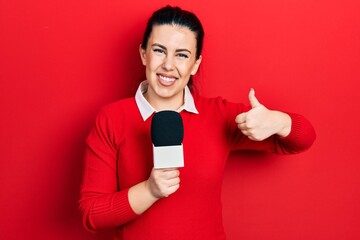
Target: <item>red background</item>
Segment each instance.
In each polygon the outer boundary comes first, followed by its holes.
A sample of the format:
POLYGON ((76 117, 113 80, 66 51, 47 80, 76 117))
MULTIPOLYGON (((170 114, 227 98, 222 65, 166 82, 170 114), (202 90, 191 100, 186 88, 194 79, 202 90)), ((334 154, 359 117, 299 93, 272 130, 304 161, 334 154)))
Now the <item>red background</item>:
POLYGON ((360 170, 359 111, 360 49, 360 2, 356 0, 279 0, 183 1, 122 1, 108 0, 52 1, 0 0, 0 78, 1 129, 0 148, 0 239, 105 239, 106 233, 94 236, 83 229, 77 207, 84 140, 101 105, 132 95, 143 75, 138 50, 146 20, 152 11, 167 3, 179 5, 197 13, 203 23, 206 33, 203 63, 199 76, 200 90, 205 96, 222 96, 234 101, 247 101, 248 88, 255 87, 258 99, 268 108, 297 112, 307 116, 315 126, 318 137, 311 150, 299 155, 288 156, 248 153, 235 153, 230 157, 226 170, 223 189, 224 221, 229 240, 296 239, 360 239, 360 170))

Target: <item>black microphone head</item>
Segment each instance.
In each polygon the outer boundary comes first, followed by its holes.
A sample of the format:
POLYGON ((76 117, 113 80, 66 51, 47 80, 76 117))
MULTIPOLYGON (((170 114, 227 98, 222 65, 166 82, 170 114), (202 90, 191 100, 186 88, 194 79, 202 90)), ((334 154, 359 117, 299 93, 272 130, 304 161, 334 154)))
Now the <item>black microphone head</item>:
POLYGON ((154 146, 164 146, 181 145, 183 140, 184 132, 183 124, 182 119, 179 113, 175 111, 166 110, 155 113, 152 119, 151 126, 151 136, 154 146))

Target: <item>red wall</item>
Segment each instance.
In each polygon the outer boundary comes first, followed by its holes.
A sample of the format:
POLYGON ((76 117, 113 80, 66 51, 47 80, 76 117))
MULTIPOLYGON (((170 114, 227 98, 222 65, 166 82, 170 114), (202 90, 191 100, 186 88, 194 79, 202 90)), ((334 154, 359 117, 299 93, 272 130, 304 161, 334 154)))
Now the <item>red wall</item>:
POLYGON ((0 239, 105 239, 106 234, 92 236, 83 229, 77 207, 78 191, 81 178, 82 144, 101 105, 132 95, 143 74, 137 50, 146 21, 151 12, 166 3, 174 3, 196 12, 202 20, 206 31, 204 59, 199 79, 203 96, 221 96, 234 101, 246 101, 249 88, 254 87, 261 102, 269 108, 302 113, 312 121, 317 131, 318 137, 313 147, 301 155, 283 156, 249 153, 234 153, 229 160, 224 179, 223 197, 225 226, 229 240, 347 239, 360 239, 360 162, 360 126, 359 94, 360 66, 360 3, 356 0, 322 0, 186 1, 182 4, 177 1, 90 1, 0 0, 0 101, 1 107, 0 128, 0 239))

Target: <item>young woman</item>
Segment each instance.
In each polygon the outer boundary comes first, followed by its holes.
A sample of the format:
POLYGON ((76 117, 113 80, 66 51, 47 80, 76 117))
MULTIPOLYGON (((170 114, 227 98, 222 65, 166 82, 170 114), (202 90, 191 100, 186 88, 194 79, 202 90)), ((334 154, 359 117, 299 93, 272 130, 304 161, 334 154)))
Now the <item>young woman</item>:
POLYGON ((297 153, 309 149, 315 138, 315 133, 311 124, 301 115, 269 110, 257 100, 252 89, 249 94, 250 107, 240 104, 231 103, 221 98, 204 98, 191 92, 192 76, 197 72, 202 60, 201 53, 204 34, 200 21, 194 14, 175 7, 167 6, 155 12, 149 20, 140 49, 140 56, 145 67, 147 80, 141 83, 135 97, 118 101, 104 107, 97 117, 96 122, 87 139, 84 173, 80 203, 86 228, 92 231, 111 228, 115 229, 115 239, 131 240, 136 239, 198 239, 215 240, 226 239, 222 223, 221 200, 221 186, 224 167, 230 151, 235 150, 247 149, 285 154, 297 153), (153 113, 164 110, 172 110, 180 113, 184 124, 184 151, 185 167, 177 169, 154 169, 150 131, 150 125, 153 113))

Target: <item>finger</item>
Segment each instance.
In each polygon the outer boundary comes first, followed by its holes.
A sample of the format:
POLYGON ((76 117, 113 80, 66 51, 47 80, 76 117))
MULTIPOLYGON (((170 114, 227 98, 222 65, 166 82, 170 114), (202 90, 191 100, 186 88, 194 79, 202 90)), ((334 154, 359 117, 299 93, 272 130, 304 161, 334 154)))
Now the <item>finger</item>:
POLYGON ((261 104, 255 96, 255 91, 252 87, 251 89, 248 96, 250 103, 251 107, 254 108, 261 106, 261 104))
POLYGON ((174 167, 172 168, 163 168, 164 171, 169 171, 178 170, 178 168, 174 167))
POLYGON ((250 128, 245 128, 247 129, 241 129, 241 132, 245 135, 249 137, 251 140, 251 137, 255 138, 255 133, 254 129, 250 128))
POLYGON ((167 180, 167 186, 170 187, 177 185, 180 183, 180 178, 178 177, 176 178, 175 178, 167 180))
POLYGON ((248 136, 249 139, 253 141, 262 141, 262 139, 260 139, 250 135, 251 136, 248 136))
POLYGON ((248 136, 249 139, 253 141, 257 141, 256 138, 252 137, 253 136, 248 136))
POLYGON ((162 196, 167 197, 172 194, 179 189, 180 185, 180 181, 176 182, 172 183, 174 184, 170 184, 168 183, 166 187, 164 187, 162 192, 162 196))
POLYGON ((171 179, 179 177, 180 173, 179 170, 175 169, 176 170, 165 170, 163 173, 163 178, 166 179, 171 179))
POLYGON ((243 134, 245 135, 249 135, 249 130, 247 128, 243 128, 241 129, 240 129, 243 134))
POLYGON ((242 113, 238 115, 237 115, 235 119, 235 122, 239 124, 246 122, 246 113, 242 113))
POLYGON ((246 121, 245 123, 241 123, 237 125, 240 130, 247 130, 248 129, 246 121))
POLYGON ((181 184, 177 184, 177 185, 172 186, 167 189, 167 192, 166 197, 167 197, 175 192, 179 189, 180 185, 181 184))
POLYGON ((164 171, 162 172, 166 172, 175 171, 179 169, 177 168, 164 168, 160 170, 164 171))

